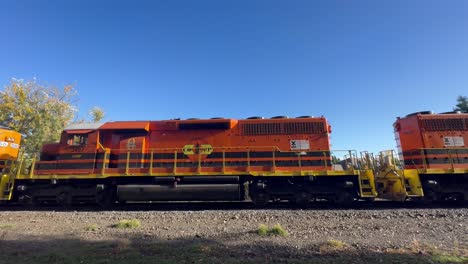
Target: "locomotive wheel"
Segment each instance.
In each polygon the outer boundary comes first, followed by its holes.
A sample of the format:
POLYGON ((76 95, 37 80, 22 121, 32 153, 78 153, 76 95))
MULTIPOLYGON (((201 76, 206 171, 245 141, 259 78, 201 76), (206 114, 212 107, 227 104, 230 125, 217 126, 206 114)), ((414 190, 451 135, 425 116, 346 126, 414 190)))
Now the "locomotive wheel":
POLYGON ((296 193, 293 202, 294 200, 294 204, 300 206, 304 206, 310 203, 311 197, 310 193, 309 193, 305 191, 301 191, 301 192, 296 193))
POLYGON ((268 192, 266 183, 260 181, 258 182, 254 182, 250 184, 250 187, 249 194, 253 203, 258 206, 262 206, 266 205, 269 201, 270 200, 270 196, 268 192))
POLYGON ((268 194, 269 193, 263 192, 258 192, 252 197, 252 201, 255 205, 260 206, 264 206, 269 203, 270 198, 268 194))
POLYGON ((354 197, 352 193, 345 191, 341 191, 343 192, 336 193, 333 201, 338 205, 347 207, 352 205, 354 201, 354 197))
POLYGON ((71 194, 67 191, 62 191, 64 192, 59 193, 56 197, 57 204, 64 207, 68 207, 72 205, 72 198, 71 194))
POLYGON ((428 190, 426 190, 424 194, 423 201, 424 203, 429 204, 433 202, 435 202, 439 200, 439 195, 434 191, 430 189, 428 190))
POLYGON ((114 191, 107 186, 105 186, 104 189, 96 193, 96 203, 103 208, 110 208, 115 205, 116 200, 114 191))
POLYGON ((111 195, 105 195, 106 192, 102 192, 96 196, 96 202, 100 207, 105 208, 110 208, 115 204, 115 200, 113 196, 111 195))
POLYGON ((38 198, 39 197, 33 196, 32 196, 30 200, 30 205, 32 205, 34 207, 39 207, 44 205, 45 203, 38 198))

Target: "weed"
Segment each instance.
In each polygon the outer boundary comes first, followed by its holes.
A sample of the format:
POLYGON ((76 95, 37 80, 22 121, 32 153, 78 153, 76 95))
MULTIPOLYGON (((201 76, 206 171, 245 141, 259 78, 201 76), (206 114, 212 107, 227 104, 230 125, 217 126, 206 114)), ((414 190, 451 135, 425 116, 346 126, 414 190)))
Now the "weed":
POLYGON ((276 235, 283 236, 283 237, 288 235, 288 233, 280 224, 276 224, 274 227, 269 230, 269 234, 272 235, 276 235))
POLYGON ((117 223, 111 226, 115 228, 130 229, 137 228, 141 226, 141 225, 140 221, 136 219, 131 219, 133 220, 121 220, 117 223))
POLYGON ((259 235, 263 236, 267 236, 267 235, 271 236, 272 235, 279 236, 283 236, 283 237, 288 235, 288 232, 279 224, 277 224, 271 228, 268 228, 268 226, 264 224, 260 224, 258 229, 257 232, 259 235))
POLYGON ((97 231, 99 228, 99 226, 95 224, 92 224, 88 226, 84 229, 87 231, 97 231))
POLYGON ((264 224, 260 224, 258 228, 257 232, 260 236, 264 236, 268 235, 268 227, 264 224))
POLYGON ((347 247, 348 245, 344 242, 339 240, 331 239, 327 241, 326 244, 331 247, 337 249, 342 249, 347 247))
POLYGON ((329 239, 329 240, 319 245, 319 252, 324 253, 334 252, 348 249, 350 247, 344 242, 339 240, 333 239, 329 239))

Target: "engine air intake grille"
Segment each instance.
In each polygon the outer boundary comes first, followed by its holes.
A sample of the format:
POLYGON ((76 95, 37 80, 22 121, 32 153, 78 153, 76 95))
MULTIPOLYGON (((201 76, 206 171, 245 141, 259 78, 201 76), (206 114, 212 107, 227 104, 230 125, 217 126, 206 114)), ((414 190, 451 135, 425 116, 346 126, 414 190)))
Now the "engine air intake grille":
POLYGON ((456 118, 458 119, 432 119, 422 120, 422 127, 428 131, 445 131, 454 130, 459 131, 464 130, 468 130, 468 119, 456 118))
POLYGON ((242 124, 242 133, 245 135, 267 135, 290 134, 322 134, 326 132, 324 123, 320 122, 290 122, 288 123, 268 123, 242 124))

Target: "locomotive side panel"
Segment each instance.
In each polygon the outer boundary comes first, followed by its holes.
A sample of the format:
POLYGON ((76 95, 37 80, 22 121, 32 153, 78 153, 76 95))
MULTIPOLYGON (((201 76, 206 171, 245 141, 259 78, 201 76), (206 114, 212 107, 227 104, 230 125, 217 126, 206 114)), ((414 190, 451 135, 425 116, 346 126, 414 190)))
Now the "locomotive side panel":
MULTIPOLYGON (((171 121, 154 122, 155 131, 152 130, 150 148, 157 152, 156 157, 160 156, 167 167, 174 157, 168 152, 182 150, 178 153, 177 162, 184 162, 182 166, 197 167, 199 162, 201 167, 226 167, 233 170, 248 166, 252 168, 270 170, 274 166, 279 168, 283 167, 287 170, 297 169, 299 167, 305 167, 311 170, 323 170, 331 168, 328 130, 328 126, 324 118, 313 118, 302 120, 295 119, 261 120, 235 120, 229 119, 207 120, 171 121)), ((155 166, 165 166, 158 163, 155 166)))
POLYGON ((468 168, 468 150, 467 146, 468 136, 468 114, 428 114, 422 115, 418 114, 399 119, 395 124, 395 128, 398 134, 405 165, 406 168, 429 168, 440 169, 463 168, 468 168))

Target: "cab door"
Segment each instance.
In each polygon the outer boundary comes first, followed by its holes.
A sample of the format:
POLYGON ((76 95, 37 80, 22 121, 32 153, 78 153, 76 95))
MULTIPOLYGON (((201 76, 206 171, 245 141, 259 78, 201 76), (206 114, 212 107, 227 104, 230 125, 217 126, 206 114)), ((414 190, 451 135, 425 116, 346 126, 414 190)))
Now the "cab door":
POLYGON ((119 156, 119 168, 126 168, 127 164, 127 159, 129 168, 143 168, 147 167, 146 160, 146 139, 147 135, 122 135, 120 142, 120 149, 122 150, 119 156))

